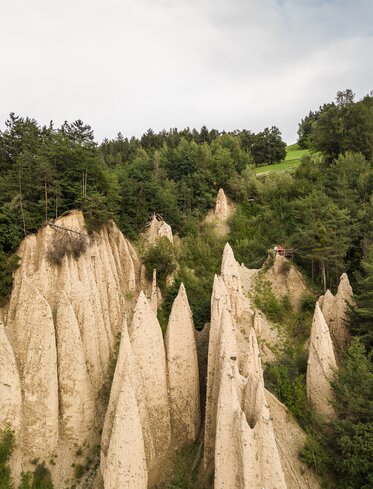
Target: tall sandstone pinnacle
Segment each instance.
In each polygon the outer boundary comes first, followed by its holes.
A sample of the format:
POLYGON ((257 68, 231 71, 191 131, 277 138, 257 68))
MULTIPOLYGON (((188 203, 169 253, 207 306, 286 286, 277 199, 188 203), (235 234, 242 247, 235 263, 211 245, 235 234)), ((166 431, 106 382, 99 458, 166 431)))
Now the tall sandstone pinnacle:
MULTIPOLYGON (((137 362, 133 352, 132 346, 129 337, 126 318, 124 318, 122 327, 121 338, 116 366, 112 383, 109 402, 106 413, 103 429, 101 443, 101 472, 105 480, 105 476, 107 469, 107 463, 109 448, 113 434, 114 426, 114 419, 116 415, 120 393, 123 388, 123 384, 128 379, 135 397, 141 425, 141 436, 143 440, 146 459, 147 468, 151 466, 156 458, 151 427, 149 423, 148 412, 144 386, 137 362)), ((127 416, 123 422, 125 429, 126 423, 132 424, 131 418, 127 416)), ((122 450, 116 457, 126 457, 126 452, 122 450)), ((120 427, 116 424, 116 429, 121 429, 124 427, 120 427)), ((110 470, 114 470, 112 465, 110 470)))
POLYGON ((239 265, 235 259, 233 251, 228 242, 224 248, 221 269, 221 275, 227 288, 230 298, 230 303, 234 316, 238 319, 241 315, 243 311, 243 295, 239 265))
POLYGON ((318 303, 316 303, 311 331, 306 383, 307 385, 307 396, 315 411, 320 415, 330 419, 334 416, 334 410, 331 404, 333 396, 332 389, 330 383, 334 371, 337 367, 332 340, 330 335, 328 326, 318 303))
POLYGON ((148 477, 144 444, 141 421, 136 398, 128 376, 125 376, 118 397, 116 409, 113 422, 112 434, 110 440, 106 466, 103 476, 105 489, 131 488, 136 489, 147 489, 148 477))
POLYGON ((221 187, 218 192, 215 206, 214 215, 217 220, 225 222, 228 219, 229 215, 229 209, 227 199, 223 189, 221 187))
POLYGON ((170 406, 172 433, 174 445, 178 446, 195 441, 199 430, 200 424, 199 379, 198 361, 194 328, 192 314, 184 285, 181 283, 178 295, 173 303, 165 338, 170 406))
POLYGON ((215 489, 233 489, 238 487, 244 489, 268 487, 282 489, 287 488, 272 424, 268 405, 265 397, 263 376, 259 356, 259 351, 254 330, 250 328, 250 344, 247 355, 245 372, 247 376, 240 374, 235 356, 222 357, 221 367, 222 371, 218 402, 215 453, 215 489))
POLYGON ((342 350, 346 348, 349 339, 349 335, 346 324, 348 310, 349 306, 354 305, 353 293, 347 274, 343 273, 340 278, 340 281, 337 292, 335 296, 328 290, 326 292, 321 303, 321 308, 326 321, 329 327, 331 336, 334 344, 337 349, 342 350))
MULTIPOLYGON (((155 451, 155 455, 159 463, 166 454, 169 448, 171 440, 171 434, 170 413, 168 396, 167 375, 166 359, 162 333, 159 323, 147 299, 141 290, 135 309, 131 325, 129 329, 129 334, 133 352, 137 363, 139 374, 141 375, 146 402, 148 419, 155 451)), ((151 466, 148 471, 152 470, 151 466)))

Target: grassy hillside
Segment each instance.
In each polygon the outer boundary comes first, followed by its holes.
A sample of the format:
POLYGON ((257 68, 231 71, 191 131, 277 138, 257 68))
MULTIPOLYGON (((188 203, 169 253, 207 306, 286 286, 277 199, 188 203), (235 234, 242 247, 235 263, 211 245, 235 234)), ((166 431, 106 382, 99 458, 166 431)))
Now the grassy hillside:
POLYGON ((261 166, 256 168, 255 171, 256 174, 265 174, 268 172, 276 172, 291 171, 295 169, 299 164, 302 157, 308 154, 308 150, 301 149, 296 143, 291 145, 287 146, 287 154, 285 159, 283 162, 271 165, 261 166))

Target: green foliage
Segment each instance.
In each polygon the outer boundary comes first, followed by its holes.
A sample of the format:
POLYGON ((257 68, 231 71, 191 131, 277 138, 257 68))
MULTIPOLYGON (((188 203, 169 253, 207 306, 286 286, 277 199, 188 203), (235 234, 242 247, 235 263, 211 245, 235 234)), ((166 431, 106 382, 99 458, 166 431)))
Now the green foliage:
POLYGON ((191 235, 183 239, 178 259, 179 259, 180 269, 177 276, 179 283, 183 282, 187 290, 188 298, 193 313, 195 328, 202 329, 205 323, 210 320, 210 305, 212 288, 214 275, 220 271, 222 253, 226 240, 226 238, 217 235, 212 226, 205 224, 201 226, 197 235, 191 235))
POLYGON ((310 411, 307 401, 305 389, 305 377, 304 373, 300 373, 293 359, 287 359, 283 357, 280 362, 271 363, 266 366, 265 371, 265 380, 266 386, 270 391, 274 393, 279 400, 284 403, 296 419, 304 426, 309 423, 310 411))
POLYGON ((328 478, 330 473, 331 461, 328 451, 318 438, 314 435, 308 433, 305 444, 301 451, 299 455, 301 460, 309 467, 319 476, 321 476, 325 482, 325 478, 328 478))
POLYGON ((342 489, 367 489, 372 487, 373 477, 373 367, 370 357, 366 355, 364 347, 358 338, 354 338, 351 342, 347 355, 342 367, 336 372, 333 384, 335 395, 334 406, 338 417, 331 424, 331 433, 327 440, 333 459, 333 470, 342 489))
POLYGON ((9 461, 13 450, 15 445, 15 440, 14 433, 10 427, 6 427, 1 434, 0 441, 0 489, 14 489, 9 465, 9 461))
POLYGON ((53 485, 50 472, 46 466, 45 468, 45 464, 44 462, 37 465, 35 471, 34 469, 33 477, 33 481, 31 487, 31 489, 53 489, 53 485))
POLYGON ((19 265, 19 258, 16 256, 7 256, 4 252, 0 250, 0 306, 4 305, 12 289, 13 281, 13 273, 19 265))
POLYGON ((84 465, 80 464, 76 464, 74 470, 74 475, 76 479, 78 479, 82 478, 82 477, 86 471, 86 467, 84 465))
POLYGON ((289 299, 288 295, 285 294, 282 298, 278 298, 274 293, 270 282, 260 277, 256 282, 254 292, 254 305, 264 312, 268 319, 276 323, 283 323, 284 321, 292 310, 292 306, 289 299))
POLYGON ((177 266, 177 263, 174 246, 167 237, 164 236, 157 239, 156 244, 149 246, 144 255, 144 262, 149 278, 152 277, 153 271, 155 268, 157 271, 157 278, 158 284, 161 290, 165 290, 167 276, 174 272, 177 266))
POLYGON ((339 155, 350 151, 362 153, 369 161, 372 157, 373 145, 373 141, 372 137, 373 131, 373 95, 368 95, 358 102, 354 102, 354 95, 350 89, 338 92, 335 103, 324 104, 318 111, 309 113, 300 123, 298 133, 299 137, 298 142, 301 147, 310 148, 323 154, 329 163, 337 159, 339 155))
POLYGON ((350 319, 350 328, 353 334, 358 335, 367 348, 370 353, 373 349, 373 247, 371 244, 367 250, 366 254, 361 263, 362 272, 356 273, 357 285, 354 297, 356 302, 356 306, 352 308, 350 319))

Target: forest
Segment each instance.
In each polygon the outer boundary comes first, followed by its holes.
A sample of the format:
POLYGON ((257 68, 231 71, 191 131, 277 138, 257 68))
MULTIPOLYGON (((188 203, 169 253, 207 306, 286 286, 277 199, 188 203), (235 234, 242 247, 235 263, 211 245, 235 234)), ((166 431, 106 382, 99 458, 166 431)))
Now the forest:
MULTIPOLYGON (((302 423, 310 432, 310 444, 303 455, 307 459, 317 460, 316 469, 332 480, 341 480, 339 488, 373 488, 373 369, 372 365, 373 325, 373 93, 356 101, 352 90, 337 92, 336 99, 309 113, 299 122, 298 145, 311 151, 294 172, 273 173, 260 178, 255 175, 255 166, 277 163, 285 158, 286 146, 277 127, 267 128, 256 134, 249 130, 223 131, 203 129, 166 130, 156 133, 150 129, 140 138, 126 138, 121 133, 114 139, 96 143, 92 128, 80 120, 55 128, 52 122, 46 127, 32 119, 11 113, 0 136, 0 301, 5 302, 12 286, 12 273, 18 265, 16 251, 23 237, 35 231, 45 223, 74 208, 84 211, 89 232, 93 233, 110 219, 114 219, 125 235, 137 242, 154 212, 168 222, 181 239, 178 250, 163 242, 143 256, 149 270, 157 266, 165 299, 163 310, 164 320, 181 281, 186 284, 196 326, 200 329, 208 319, 213 275, 219 270, 221 253, 226 239, 217 238, 203 218, 214 203, 218 189, 222 187, 237 209, 231 220, 229 239, 238 261, 251 268, 259 268, 264 262, 270 249, 277 243, 294 250, 294 262, 306 275, 314 291, 335 290, 340 274, 347 271, 355 291, 356 306, 351 310, 349 327, 354 338, 335 382, 337 420, 326 428, 327 437, 311 423, 302 423), (178 263, 175 285, 167 288, 163 279, 170 270, 175 270, 178 263)), ((273 375, 282 375, 282 383, 291 382, 300 372, 291 373, 295 363, 284 362, 273 375)), ((283 402, 291 404, 297 393, 282 397, 283 402)))

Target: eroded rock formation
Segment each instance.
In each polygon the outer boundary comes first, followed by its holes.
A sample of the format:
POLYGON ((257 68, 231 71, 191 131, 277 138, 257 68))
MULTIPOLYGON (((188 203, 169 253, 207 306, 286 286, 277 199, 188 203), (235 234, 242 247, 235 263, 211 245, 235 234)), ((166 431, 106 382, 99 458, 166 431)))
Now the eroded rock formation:
POLYGON ((171 226, 161 219, 157 218, 156 214, 154 214, 149 224, 146 235, 149 243, 154 244, 158 238, 165 237, 169 239, 172 244, 173 242, 173 236, 171 226))
MULTIPOLYGON (((152 440, 154 447, 156 457, 160 460, 167 453, 171 439, 170 412, 169 407, 167 377, 167 371, 164 344, 161 329, 157 319, 145 295, 141 292, 138 299, 131 325, 129 329, 129 334, 133 352, 136 359, 138 370, 142 380, 146 403, 148 420, 152 435, 152 440)), ((150 471, 152 469, 152 465, 147 464, 150 471)))
POLYGON ((200 423, 199 380, 199 374, 196 344, 192 315, 184 285, 181 284, 178 295, 173 304, 168 324, 165 340, 167 363, 172 432, 174 444, 178 446, 195 441, 199 431, 200 423))
POLYGON ((224 251, 222 267, 222 277, 215 277, 211 307, 211 324, 210 333, 205 434, 204 465, 207 470, 215 466, 215 488, 250 488, 261 489, 262 487, 287 488, 273 429, 269 409, 265 398, 263 375, 254 326, 254 313, 243 293, 239 269, 231 248, 227 245, 224 251), (245 331, 243 335, 241 329, 245 331))
POLYGON ((229 209, 227 199, 223 189, 221 187, 218 192, 215 206, 214 215, 215 213, 215 218, 220 221, 225 221, 228 219, 229 215, 229 209))
POLYGON ((307 397, 317 413, 327 418, 332 418, 334 415, 334 410, 331 404, 333 396, 330 381, 337 366, 334 352, 333 345, 328 326, 318 303, 316 303, 311 331, 307 372, 307 397))
POLYGON ((276 254, 273 265, 265 274, 265 278, 270 281, 273 290, 276 295, 280 297, 288 294, 293 307, 299 311, 301 300, 307 290, 307 287, 301 275, 291 262, 290 262, 283 256, 276 254))
POLYGON ((337 292, 335 296, 328 289, 322 299, 320 306, 330 331, 334 344, 337 349, 345 349, 349 339, 349 335, 346 324, 348 310, 349 306, 354 304, 353 296, 353 292, 346 273, 341 276, 337 292))
POLYGON ((90 456, 99 439, 97 415, 103 405, 99 394, 106 381, 109 363, 124 313, 133 309, 127 295, 140 289, 140 262, 132 246, 113 224, 109 224, 92 239, 86 235, 83 216, 80 212, 72 212, 24 240, 19 251, 21 265, 15 274, 14 285, 9 304, 3 314, 6 339, 1 340, 1 347, 6 350, 8 375, 12 372, 11 386, 13 402, 11 408, 8 395, 0 396, 0 413, 9 413, 12 408, 14 424, 20 426, 16 433, 22 471, 30 469, 29 460, 33 458, 46 461, 52 473, 56 488, 66 484, 74 478, 72 465, 77 447, 81 447, 83 461, 90 456), (48 464, 52 457, 57 457, 58 464, 48 464), (19 378, 21 397, 17 386, 17 374, 19 378))

